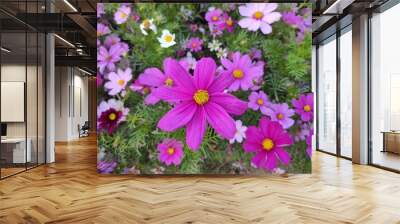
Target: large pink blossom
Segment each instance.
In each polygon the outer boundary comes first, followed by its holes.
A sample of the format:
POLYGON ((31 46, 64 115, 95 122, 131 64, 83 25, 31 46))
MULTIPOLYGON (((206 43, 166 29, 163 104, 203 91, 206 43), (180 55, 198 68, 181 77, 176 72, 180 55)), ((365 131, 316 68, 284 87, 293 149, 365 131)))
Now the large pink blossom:
POLYGON ((160 87, 154 92, 158 97, 164 100, 173 100, 178 102, 172 110, 171 110, 160 119, 158 126, 163 131, 171 132, 184 126, 186 127, 186 142, 190 149, 194 150, 198 150, 206 131, 208 123, 219 135, 227 139, 232 139, 236 131, 235 122, 230 115, 241 115, 247 110, 247 104, 230 94, 224 93, 224 89, 230 84, 228 79, 223 75, 215 77, 217 67, 215 61, 211 58, 203 58, 198 61, 192 77, 175 59, 168 59, 166 63, 170 69, 169 74, 178 85, 172 88, 160 87))
POLYGON ((239 13, 246 18, 241 19, 238 23, 242 28, 246 28, 251 31, 256 31, 260 29, 262 33, 267 34, 272 33, 272 28, 271 24, 275 22, 280 20, 281 16, 280 12, 274 12, 274 10, 278 8, 278 4, 274 3, 247 3, 247 4, 239 7, 239 13))

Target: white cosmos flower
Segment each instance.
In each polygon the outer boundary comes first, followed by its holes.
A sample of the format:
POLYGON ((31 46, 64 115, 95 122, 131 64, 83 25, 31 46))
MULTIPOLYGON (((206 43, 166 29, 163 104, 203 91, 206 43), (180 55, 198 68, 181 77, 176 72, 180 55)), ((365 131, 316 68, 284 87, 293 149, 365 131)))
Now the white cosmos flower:
POLYGON ((233 138, 229 140, 230 144, 233 144, 236 140, 236 142, 241 143, 246 136, 245 132, 246 132, 247 129, 248 128, 242 125, 242 121, 238 120, 236 122, 235 120, 236 130, 235 134, 233 138))
POLYGON ((158 38, 159 41, 161 45, 161 47, 166 48, 167 48, 176 44, 175 39, 175 34, 171 34, 169 30, 163 30, 162 33, 161 37, 158 38))
POLYGON ((157 28, 153 22, 153 19, 145 19, 140 25, 141 32, 145 35, 149 35, 148 34, 147 30, 151 30, 155 33, 157 33, 157 28))
POLYGON ((220 48, 217 52, 217 56, 219 59, 224 58, 226 58, 228 53, 227 49, 226 48, 224 49, 220 48))
POLYGON ((208 44, 208 49, 209 47, 210 51, 219 51, 222 44, 218 40, 214 39, 211 43, 208 44))

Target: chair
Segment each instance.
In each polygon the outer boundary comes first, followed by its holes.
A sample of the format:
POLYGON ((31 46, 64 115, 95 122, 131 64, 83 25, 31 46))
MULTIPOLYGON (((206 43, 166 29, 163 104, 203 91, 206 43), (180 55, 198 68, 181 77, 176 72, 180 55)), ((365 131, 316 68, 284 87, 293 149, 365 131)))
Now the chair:
POLYGON ((89 135, 90 125, 89 121, 85 121, 85 122, 82 126, 78 125, 79 138, 84 137, 90 136, 89 135))

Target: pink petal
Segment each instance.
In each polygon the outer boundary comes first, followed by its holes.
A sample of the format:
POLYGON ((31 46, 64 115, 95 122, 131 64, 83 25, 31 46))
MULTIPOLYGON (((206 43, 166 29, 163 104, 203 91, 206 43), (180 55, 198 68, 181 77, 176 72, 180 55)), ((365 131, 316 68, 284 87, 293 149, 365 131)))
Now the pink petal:
POLYGON ((277 147, 274 151, 276 154, 276 155, 283 164, 288 165, 290 162, 291 158, 290 154, 281 148, 277 147))
POLYGON ((191 121, 187 124, 186 129, 186 142, 190 149, 196 151, 197 151, 199 147, 201 144, 203 138, 206 131, 207 124, 206 119, 206 114, 204 108, 205 107, 198 107, 198 108, 191 121))
POLYGON ((194 80, 195 84, 198 89, 207 89, 209 86, 213 81, 215 76, 216 67, 215 61, 211 58, 203 58, 197 62, 196 67, 194 71, 194 80))
POLYGON ((204 107, 206 112, 207 120, 211 126, 215 129, 216 132, 227 139, 231 139, 233 138, 236 131, 235 121, 229 115, 222 107, 217 104, 212 102, 208 102, 204 107))
POLYGON ((189 93, 183 90, 183 89, 179 87, 175 87, 171 88, 162 86, 164 87, 160 87, 153 90, 153 94, 159 98, 166 101, 192 101, 193 99, 193 93, 189 93))
POLYGON ((233 64, 231 61, 225 58, 223 58, 221 59, 221 63, 227 70, 228 68, 228 70, 233 68, 234 65, 233 64))
POLYGON ((214 93, 216 94, 212 94, 212 101, 216 103, 223 107, 229 114, 238 115, 242 115, 247 109, 247 103, 237 98, 236 97, 226 93, 214 93))
POLYGON ((213 82, 208 89, 209 92, 211 93, 222 92, 230 85, 231 85, 234 80, 235 80, 230 73, 226 72, 222 72, 217 78, 215 78, 213 82))
POLYGON ((251 17, 253 12, 252 13, 252 8, 244 5, 243 6, 239 6, 239 12, 241 16, 244 16, 251 17))
POLYGON ((271 24, 280 20, 281 16, 282 15, 278 12, 271 12, 273 13, 269 13, 264 16, 262 20, 267 23, 270 24, 271 24))
POLYGON ((277 164, 276 157, 273 153, 267 153, 267 160, 265 165, 265 169, 266 168, 271 171, 275 168, 276 168, 277 164))
POLYGON ((157 68, 149 68, 145 70, 144 71, 142 74, 141 73, 138 79, 141 84, 146 85, 156 87, 164 85, 164 81, 165 77, 163 73, 157 68))
POLYGON ((238 23, 242 28, 246 28, 251 31, 257 31, 259 29, 261 22, 258 20, 257 20, 250 18, 245 18, 241 19, 238 23))
POLYGON ((261 26, 261 30, 263 34, 268 34, 272 32, 272 28, 271 25, 270 25, 267 23, 262 23, 261 26))
POLYGON ((238 66, 242 68, 247 68, 247 67, 251 66, 252 62, 249 56, 250 55, 245 54, 247 55, 242 56, 239 61, 238 66))
POLYGON ((264 13, 266 14, 275 10, 276 8, 277 10, 278 4, 274 3, 266 3, 264 7, 264 13))
POLYGON ((157 97, 153 94, 155 93, 149 93, 151 94, 147 95, 144 101, 145 104, 148 105, 153 105, 159 102, 160 100, 161 99, 157 97))
POLYGON ((158 123, 158 126, 161 130, 170 132, 175 130, 187 124, 192 118, 197 109, 196 105, 192 102, 184 102, 177 105, 171 110, 162 117, 158 123))
POLYGON ((176 85, 181 86, 181 87, 194 92, 195 88, 192 77, 189 74, 177 61, 171 58, 168 58, 164 60, 164 69, 165 75, 170 76, 171 76, 173 80, 178 84, 176 85))

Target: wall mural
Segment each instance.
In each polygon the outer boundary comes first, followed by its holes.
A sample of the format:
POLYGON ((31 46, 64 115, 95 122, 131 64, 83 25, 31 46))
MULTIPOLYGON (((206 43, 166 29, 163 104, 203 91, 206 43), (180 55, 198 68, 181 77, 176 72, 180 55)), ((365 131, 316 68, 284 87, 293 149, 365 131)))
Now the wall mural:
POLYGON ((98 172, 104 174, 258 174, 311 173, 311 140, 313 133, 313 95, 311 91, 311 4, 291 4, 257 3, 236 4, 222 3, 216 4, 104 3, 97 5, 97 37, 98 133, 98 172))

